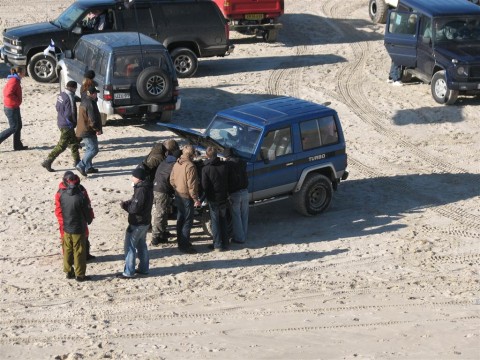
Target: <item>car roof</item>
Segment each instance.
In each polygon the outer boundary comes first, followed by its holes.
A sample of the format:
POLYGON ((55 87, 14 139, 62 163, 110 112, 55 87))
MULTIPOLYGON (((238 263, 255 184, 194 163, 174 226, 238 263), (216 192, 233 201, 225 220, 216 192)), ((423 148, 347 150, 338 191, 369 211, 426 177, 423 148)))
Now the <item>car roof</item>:
POLYGON ((129 47, 133 46, 137 47, 140 41, 142 45, 147 46, 161 46, 163 49, 163 44, 141 33, 133 32, 101 32, 82 36, 82 39, 93 44, 98 47, 112 49, 129 47))
POLYGON ((336 114, 335 110, 323 105, 300 99, 291 97, 279 97, 262 101, 238 106, 217 112, 217 115, 233 119, 256 126, 265 127, 276 124, 280 124, 284 122, 290 124, 292 119, 305 116, 311 114, 318 116, 326 116, 336 114))
POLYGON ((443 16, 468 15, 480 15, 480 6, 476 5, 471 2, 464 0, 434 0, 436 1, 428 0, 400 0, 399 5, 403 5, 423 13, 428 16, 432 17, 443 16))

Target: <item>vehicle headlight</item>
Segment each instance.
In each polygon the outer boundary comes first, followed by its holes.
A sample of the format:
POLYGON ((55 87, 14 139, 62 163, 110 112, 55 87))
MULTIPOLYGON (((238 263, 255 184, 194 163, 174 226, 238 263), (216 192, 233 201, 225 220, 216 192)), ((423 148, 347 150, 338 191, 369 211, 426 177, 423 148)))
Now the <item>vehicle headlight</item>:
POLYGON ((464 66, 461 66, 457 67, 457 74, 461 76, 468 76, 468 72, 466 68, 464 66))

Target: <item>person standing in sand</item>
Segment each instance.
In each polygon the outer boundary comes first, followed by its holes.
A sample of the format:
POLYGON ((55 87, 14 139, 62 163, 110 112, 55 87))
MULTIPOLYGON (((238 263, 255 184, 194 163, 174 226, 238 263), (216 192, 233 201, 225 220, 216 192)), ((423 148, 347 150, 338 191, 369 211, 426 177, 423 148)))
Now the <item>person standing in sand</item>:
POLYGON ((134 277, 136 273, 144 275, 148 274, 149 270, 149 256, 146 241, 146 236, 151 220, 151 213, 153 202, 153 191, 151 182, 146 181, 146 174, 144 169, 140 168, 136 168, 132 173, 132 184, 134 189, 134 193, 131 199, 127 201, 122 201, 120 204, 123 209, 128 212, 128 226, 125 233, 124 245, 125 261, 124 272, 118 275, 119 278, 130 279, 134 277), (135 269, 135 262, 137 253, 139 260, 138 269, 135 269))
POLYGON ((63 240, 64 271, 67 279, 76 279, 79 283, 90 279, 90 277, 85 275, 86 271, 86 233, 87 225, 93 221, 92 212, 90 211, 89 202, 82 192, 79 185, 79 178, 75 174, 71 173, 64 178, 68 188, 60 190, 59 202, 62 214, 64 235, 63 240))
POLYGON ((179 159, 175 162, 170 175, 170 183, 175 191, 175 201, 177 209, 177 221, 176 228, 178 247, 181 252, 191 254, 197 253, 197 250, 191 245, 190 238, 191 229, 193 225, 194 211, 194 206, 201 206, 198 193, 199 185, 199 179, 195 165, 192 160, 194 156, 195 151, 192 145, 185 145, 182 150, 182 154, 179 159))

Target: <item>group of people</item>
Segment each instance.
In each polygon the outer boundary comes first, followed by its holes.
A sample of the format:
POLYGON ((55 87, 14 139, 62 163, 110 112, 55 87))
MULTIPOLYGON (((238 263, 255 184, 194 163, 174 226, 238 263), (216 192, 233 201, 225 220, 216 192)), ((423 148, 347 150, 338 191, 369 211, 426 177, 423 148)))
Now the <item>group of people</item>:
POLYGON ((41 164, 47 171, 54 172, 52 165, 53 161, 63 152, 69 147, 73 158, 73 165, 85 178, 89 174, 97 173, 98 169, 93 167, 92 159, 99 153, 98 136, 102 134, 102 123, 100 114, 97 103, 97 93, 99 92, 95 86, 94 80, 95 75, 94 71, 90 70, 85 73, 80 90, 80 99, 76 96, 77 84, 75 81, 68 81, 65 90, 59 94, 56 101, 57 119, 57 125, 60 131, 60 138, 57 144, 47 157, 41 164), (84 158, 80 159, 79 149, 81 141, 85 146, 84 158), (77 101, 80 101, 77 111, 77 101))
MULTIPOLYGON (((146 237, 149 227, 152 226, 152 246, 168 242, 171 233, 166 229, 174 200, 177 213, 176 234, 179 251, 191 254, 198 252, 189 241, 196 207, 200 207, 206 198, 209 206, 213 239, 212 250, 221 251, 228 249, 230 241, 244 243, 246 239, 248 220, 248 181, 245 162, 235 155, 233 149, 224 149, 225 162, 220 159, 215 148, 209 146, 206 150, 207 159, 202 162, 193 162, 196 152, 192 145, 185 145, 181 151, 178 143, 172 139, 155 144, 146 158, 132 173, 133 196, 130 200, 121 202, 121 208, 128 212, 128 224, 124 241, 125 263, 124 271, 118 276, 131 279, 136 273, 147 274, 149 270, 149 261, 146 237), (139 259, 139 266, 135 269, 136 255, 139 259), (155 205, 155 212, 152 219, 152 206, 155 205)), ((80 90, 80 98, 76 97, 77 83, 73 81, 67 82, 65 90, 59 94, 56 101, 57 125, 60 131, 60 140, 41 164, 47 171, 54 172, 52 164, 61 153, 70 148, 74 168, 85 177, 98 171, 91 162, 98 152, 98 136, 102 134, 102 123, 97 103, 97 91, 94 80, 95 73, 90 70, 85 73, 80 90), (81 159, 79 150, 83 141, 85 150, 81 159)), ((89 227, 94 218, 94 214, 87 191, 80 183, 80 177, 71 171, 65 171, 55 197, 55 212, 59 225, 66 277, 81 282, 90 279, 85 273, 87 260, 95 258, 90 254, 89 227)), ((21 80, 25 75, 25 68, 12 68, 4 91, 4 109, 10 127, 0 133, 0 143, 13 134, 13 146, 15 151, 28 149, 21 141, 22 121, 20 111, 22 100, 21 80)))
MULTIPOLYGON (((117 277, 125 279, 134 278, 136 274, 145 275, 149 273, 149 255, 146 239, 150 225, 152 225, 152 246, 168 242, 170 234, 167 228, 173 197, 177 211, 176 233, 178 248, 181 252, 190 254, 197 253, 190 240, 190 233, 193 225, 194 211, 206 199, 210 208, 213 242, 209 247, 215 251, 227 251, 230 242, 245 243, 248 223, 248 180, 245 161, 234 155, 233 149, 224 149, 225 160, 220 159, 215 148, 209 146, 206 150, 207 159, 199 164, 194 162, 196 151, 192 145, 185 145, 181 151, 178 144, 173 138, 161 143, 155 144, 146 158, 132 172, 133 195, 129 200, 120 202, 120 207, 128 213, 128 225, 125 232, 124 243, 125 264, 123 271, 117 277), (155 204, 155 211, 152 217, 152 209, 155 204), (140 261, 136 267, 137 256, 140 261)), ((55 198, 57 216, 60 228, 64 258, 64 271, 68 279, 75 279, 80 282, 91 279, 85 275, 88 245, 88 226, 95 218, 86 189, 80 183, 80 177, 68 170, 64 175, 55 198)))

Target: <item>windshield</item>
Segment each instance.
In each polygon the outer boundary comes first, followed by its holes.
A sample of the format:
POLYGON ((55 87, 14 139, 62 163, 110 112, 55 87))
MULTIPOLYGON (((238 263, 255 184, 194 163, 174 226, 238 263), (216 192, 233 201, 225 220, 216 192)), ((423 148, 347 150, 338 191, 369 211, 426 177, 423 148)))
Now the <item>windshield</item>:
POLYGON ((205 135, 213 139, 225 147, 230 147, 235 149, 238 155, 246 159, 250 159, 255 152, 256 147, 258 143, 261 132, 262 129, 251 126, 217 115, 213 120, 209 127, 205 131, 205 135))
POLYGON ((461 43, 463 42, 480 41, 480 16, 464 16, 460 17, 452 17, 437 19, 434 22, 434 30, 435 28, 434 36, 436 42, 457 42, 461 43))
POLYGON ((68 7, 65 11, 59 15, 59 17, 51 22, 55 25, 64 29, 69 29, 73 27, 79 20, 80 16, 84 13, 86 9, 79 6, 79 5, 75 3, 68 7))

